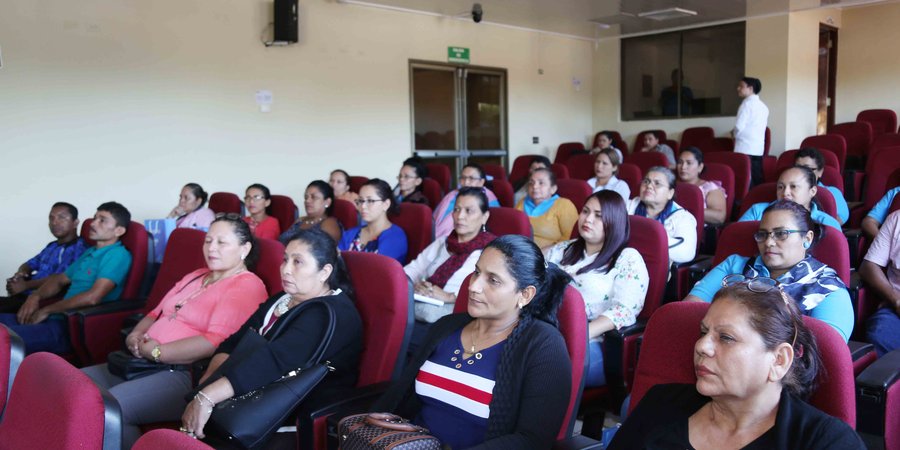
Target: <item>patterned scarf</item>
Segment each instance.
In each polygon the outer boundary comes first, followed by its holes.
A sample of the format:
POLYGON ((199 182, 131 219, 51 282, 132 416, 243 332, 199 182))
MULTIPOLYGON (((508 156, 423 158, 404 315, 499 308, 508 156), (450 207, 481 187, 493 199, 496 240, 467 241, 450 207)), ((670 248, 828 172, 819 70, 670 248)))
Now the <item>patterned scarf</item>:
POLYGON ((537 217, 541 216, 548 211, 559 197, 558 193, 554 195, 537 205, 536 206, 530 196, 526 196, 523 203, 524 212, 530 217, 537 217))
MULTIPOLYGON (((808 254, 807 256, 779 278, 782 289, 796 301, 801 310, 805 313, 814 308, 823 301, 826 296, 840 289, 846 289, 845 285, 833 269, 808 254)), ((744 268, 743 275, 749 278, 760 276, 759 271, 753 267, 754 258, 749 258, 744 268)))
POLYGON ((428 282, 443 288, 447 282, 463 265, 473 251, 483 249, 497 237, 489 232, 481 232, 473 239, 465 243, 460 243, 456 231, 452 231, 450 235, 447 237, 446 244, 450 257, 442 264, 438 268, 432 276, 428 278, 428 282))

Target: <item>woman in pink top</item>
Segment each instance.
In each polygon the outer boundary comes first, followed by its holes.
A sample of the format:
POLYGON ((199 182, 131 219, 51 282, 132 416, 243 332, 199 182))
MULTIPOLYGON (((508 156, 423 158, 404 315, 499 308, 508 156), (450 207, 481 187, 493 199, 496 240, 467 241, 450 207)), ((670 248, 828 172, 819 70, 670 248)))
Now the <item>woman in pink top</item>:
POLYGON ((703 195, 704 201, 704 223, 717 225, 724 223, 726 218, 726 194, 720 182, 701 179, 700 175, 704 168, 702 151, 692 146, 681 150, 677 160, 677 174, 679 181, 695 185, 699 187, 703 195))
POLYGON ((198 183, 188 183, 182 189, 179 198, 179 203, 169 214, 167 218, 175 218, 177 228, 192 228, 207 231, 216 214, 209 208, 205 206, 208 198, 208 194, 198 183))
POLYGON ((277 219, 267 214, 267 209, 271 203, 271 197, 270 190, 262 184, 257 183, 249 186, 246 191, 244 199, 245 207, 249 216, 242 219, 249 225, 252 235, 258 238, 278 239, 280 232, 280 226, 277 219))
POLYGON ((211 356, 219 344, 236 331, 266 298, 267 292, 261 280, 247 268, 255 259, 257 251, 253 245, 254 239, 247 224, 237 217, 223 216, 212 222, 203 247, 207 268, 195 270, 176 283, 156 307, 136 325, 126 339, 126 346, 135 358, 142 358, 159 364, 159 370, 142 377, 127 380, 111 373, 107 364, 95 365, 82 370, 99 385, 108 389, 121 405, 123 421, 123 448, 129 448, 140 435, 139 424, 178 420, 184 408, 184 396, 193 389, 189 366, 194 362, 211 356))

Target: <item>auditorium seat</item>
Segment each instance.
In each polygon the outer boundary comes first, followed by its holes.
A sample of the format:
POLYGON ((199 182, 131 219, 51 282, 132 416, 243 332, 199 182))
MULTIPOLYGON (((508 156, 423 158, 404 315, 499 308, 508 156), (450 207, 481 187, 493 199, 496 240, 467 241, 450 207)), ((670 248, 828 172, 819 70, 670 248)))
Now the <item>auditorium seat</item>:
POLYGON ((643 178, 643 172, 640 166, 629 163, 623 163, 619 165, 617 177, 618 178, 624 181, 628 184, 632 198, 639 195, 640 186, 643 178))
POLYGON ((508 176, 506 170, 502 165, 498 164, 494 164, 484 163, 486 164, 481 164, 486 176, 492 177, 494 181, 501 180, 508 181, 508 176))
POLYGON ((216 192, 210 195, 208 203, 208 207, 216 213, 226 213, 243 214, 244 205, 239 196, 235 194, 226 192, 216 192))
POLYGON ((557 180, 568 179, 570 178, 570 175, 568 169, 564 164, 560 163, 552 163, 550 169, 554 174, 557 180))
POLYGON ((533 231, 527 215, 522 211, 509 207, 494 207, 490 209, 490 215, 486 224, 486 229, 498 237, 510 234, 517 234, 533 240, 533 231))
POLYGON ((873 135, 872 126, 866 122, 846 122, 833 125, 828 131, 829 134, 837 134, 843 136, 846 141, 846 147, 849 167, 858 169, 864 167, 864 160, 868 154, 869 148, 873 140, 873 135))
POLYGON ((444 194, 448 193, 451 189, 451 181, 453 177, 449 166, 442 163, 426 163, 425 166, 428 173, 428 177, 437 181, 441 189, 444 194))
POLYGON ((508 207, 514 207, 514 197, 513 186, 506 180, 495 179, 492 183, 491 188, 492 192, 496 195, 497 199, 501 206, 508 207))
POLYGON ((369 178, 364 176, 349 176, 349 187, 352 192, 359 193, 360 187, 369 181, 369 178))
POLYGON ((811 136, 804 139, 801 143, 800 148, 812 147, 821 150, 828 150, 835 154, 838 160, 838 168, 842 173, 844 169, 847 153, 847 145, 846 141, 842 135, 834 134, 822 134, 824 135, 811 136))
POLYGON ((579 155, 570 156, 565 163, 571 178, 581 180, 587 180, 595 176, 594 168, 594 164, 597 156, 592 154, 577 154, 579 155))
POLYGON ((398 214, 393 214, 389 216, 390 221, 394 224, 403 229, 406 235, 408 247, 406 261, 413 261, 434 239, 432 209, 426 205, 414 203, 399 203, 400 210, 398 214))
POLYGON ((567 159, 574 153, 583 152, 586 150, 584 144, 580 142, 566 142, 559 145, 556 152, 555 156, 552 162, 560 164, 564 164, 567 159))
MULTIPOLYGON (((704 234, 704 217, 705 211, 703 194, 698 186, 688 183, 678 182, 676 184, 674 201, 695 217, 697 227, 697 249, 699 250, 704 234)), ((692 286, 690 282, 691 280, 691 265, 695 263, 693 261, 675 265, 675 276, 671 279, 673 292, 677 295, 666 300, 677 300, 685 297, 692 286)), ((698 258, 708 258, 706 257, 698 256, 698 258)))
POLYGON ((434 209, 439 204, 443 197, 443 194, 438 182, 430 178, 426 178, 422 180, 421 188, 423 193, 427 199, 429 208, 434 209))
POLYGON ((11 386, 22 361, 25 355, 25 345, 21 338, 14 332, 5 326, 0 325, 0 420, 3 416, 3 412, 9 397, 11 386))
POLYGON ((717 137, 706 141, 698 148, 705 154, 723 152, 734 152, 734 143, 733 139, 726 137, 717 137))
POLYGON ((281 273, 281 265, 284 260, 284 256, 285 246, 277 240, 262 238, 256 238, 256 244, 259 249, 259 256, 256 265, 250 270, 254 273, 263 281, 269 296, 283 291, 281 273))
POLYGON ((170 450, 215 450, 201 441, 194 438, 190 437, 185 433, 170 429, 155 429, 141 436, 135 443, 131 450, 159 450, 163 449, 170 450))
POLYGON ((856 122, 867 122, 872 126, 873 136, 877 136, 886 133, 895 133, 898 128, 897 114, 892 110, 888 109, 869 109, 859 112, 856 118, 856 122))
POLYGON ((679 142, 671 139, 666 139, 665 141, 661 141, 661 143, 666 145, 673 149, 673 154, 675 155, 676 161, 678 156, 680 147, 679 146, 679 142))
POLYGON ((588 197, 592 194, 592 190, 586 181, 573 179, 557 179, 557 194, 561 197, 567 198, 574 204, 576 211, 580 211, 588 197))
POLYGON ((714 152, 704 154, 704 163, 717 163, 724 164, 730 167, 734 173, 735 179, 735 201, 736 203, 744 197, 748 192, 751 180, 750 172, 751 168, 750 160, 747 155, 733 152, 714 152))
MULTIPOLYGON (((776 167, 776 175, 781 173, 782 171, 795 165, 796 154, 799 152, 799 149, 793 149, 791 150, 787 150, 778 156, 776 167)), ((839 171, 840 169, 840 164, 837 156, 831 151, 827 149, 817 149, 822 155, 825 162, 825 166, 833 167, 839 171)))
POLYGON ((638 166, 641 170, 642 176, 646 175, 650 168, 657 166, 669 168, 669 160, 663 153, 655 152, 638 152, 630 154, 625 158, 625 162, 631 164, 638 166))
POLYGON ((639 132, 635 138, 634 145, 632 148, 632 153, 640 153, 640 150, 643 146, 644 136, 651 132, 655 134, 660 143, 662 143, 667 139, 667 135, 665 131, 660 129, 656 129, 654 130, 646 130, 639 132))
POLYGON ((529 173, 529 169, 534 157, 539 156, 534 154, 525 154, 517 157, 514 161, 509 174, 509 180, 513 185, 517 182, 527 177, 529 173))
POLYGON ((289 196, 273 194, 270 199, 271 202, 269 208, 267 208, 271 215, 277 219, 279 223, 279 233, 282 233, 288 229, 296 221, 299 216, 299 212, 297 207, 293 200, 289 196))
POLYGON ((350 201, 339 199, 335 199, 334 203, 333 214, 334 216, 342 226, 343 230, 347 230, 358 226, 359 221, 358 212, 355 205, 350 201))
POLYGON ((700 148, 707 141, 711 140, 716 136, 712 127, 692 127, 686 129, 682 132, 680 145, 682 149, 690 147, 695 147, 700 148))

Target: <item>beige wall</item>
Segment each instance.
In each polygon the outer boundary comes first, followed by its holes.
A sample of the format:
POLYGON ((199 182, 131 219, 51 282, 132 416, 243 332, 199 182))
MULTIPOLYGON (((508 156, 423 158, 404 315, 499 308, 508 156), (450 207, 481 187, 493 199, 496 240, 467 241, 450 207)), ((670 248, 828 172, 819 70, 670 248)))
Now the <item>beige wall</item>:
POLYGON ((353 173, 394 179, 400 161, 411 153, 408 60, 446 61, 447 46, 471 47, 472 64, 508 69, 509 145, 512 158, 523 153, 551 154, 558 142, 587 139, 592 127, 591 43, 464 21, 339 4, 328 0, 300 1, 301 43, 287 47, 265 48, 259 38, 271 17, 271 1, 262 0, 114 0, 5 0, 0 17, 0 41, 4 64, 0 72, 0 147, 4 160, 0 186, 8 219, 0 222, 0 235, 6 236, 0 259, 0 274, 9 274, 50 240, 45 218, 52 201, 73 201, 88 218, 99 203, 113 198, 128 206, 137 220, 162 216, 174 206, 181 186, 188 181, 200 182, 208 191, 241 192, 250 182, 265 182, 274 192, 300 197, 305 184, 339 166, 353 173), (275 98, 271 113, 260 113, 253 96, 258 89, 270 89, 275 98), (572 78, 583 80, 580 90, 573 88, 572 78), (532 145, 531 136, 541 137, 541 145, 532 145))

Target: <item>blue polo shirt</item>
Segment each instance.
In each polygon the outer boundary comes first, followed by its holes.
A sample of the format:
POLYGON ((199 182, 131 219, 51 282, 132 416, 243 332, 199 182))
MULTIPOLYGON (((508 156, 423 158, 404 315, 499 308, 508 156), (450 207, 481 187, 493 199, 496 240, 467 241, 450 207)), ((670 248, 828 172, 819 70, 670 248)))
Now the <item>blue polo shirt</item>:
POLYGON ((57 241, 53 241, 46 245, 42 251, 25 263, 35 272, 32 276, 34 280, 46 278, 48 276, 64 272, 86 249, 86 245, 83 239, 78 238, 66 244, 61 244, 57 241))
POLYGON ((867 215, 867 217, 871 217, 876 220, 879 224, 883 224, 888 214, 889 209, 895 197, 900 191, 900 187, 896 187, 888 191, 874 206, 867 215))
POLYGON ((68 290, 64 298, 66 299, 89 290, 99 278, 104 278, 114 282, 115 286, 100 302, 105 302, 117 300, 122 292, 124 282, 131 266, 132 258, 128 251, 120 241, 102 248, 92 247, 88 249, 73 263, 64 272, 71 282, 68 290))
POLYGON ((842 192, 837 187, 831 186, 826 186, 819 182, 817 186, 827 188, 835 200, 837 214, 841 224, 844 224, 849 218, 849 208, 842 192))
MULTIPOLYGON (((841 231, 841 225, 835 218, 820 210, 818 208, 815 202, 812 203, 811 217, 813 221, 834 227, 839 231, 841 231)), ((739 222, 748 221, 758 221, 762 220, 762 216, 765 209, 774 202, 770 203, 757 203, 752 206, 740 217, 739 222)))
MULTIPOLYGON (((854 315, 848 291, 844 289, 839 289, 827 295, 815 308, 805 311, 805 314, 828 323, 839 332, 845 341, 849 340, 854 324, 854 315)), ((691 290, 690 294, 710 303, 714 296, 721 287, 722 280, 727 276, 733 274, 741 274, 750 257, 738 255, 731 255, 721 263, 710 270, 691 290)), ((757 270, 760 276, 770 277, 770 272, 763 262, 761 257, 756 256, 752 264, 753 268, 757 270)), ((784 275, 778 281, 783 282, 784 275)))

